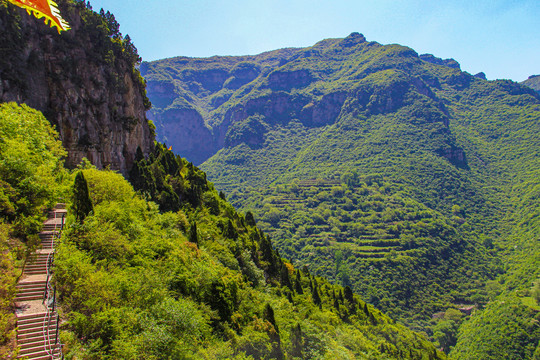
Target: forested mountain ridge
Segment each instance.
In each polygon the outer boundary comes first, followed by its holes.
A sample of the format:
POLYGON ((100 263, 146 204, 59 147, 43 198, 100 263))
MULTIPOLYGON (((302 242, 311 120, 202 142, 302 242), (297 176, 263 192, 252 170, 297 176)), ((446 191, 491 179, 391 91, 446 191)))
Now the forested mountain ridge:
MULTIPOLYGON (((124 73, 113 58, 106 66, 96 54, 92 53, 103 75, 70 66, 65 66, 58 77, 46 72, 58 64, 41 63, 41 53, 30 45, 38 59, 34 71, 47 70, 43 76, 52 84, 67 85, 67 94, 49 94, 65 112, 46 111, 45 115, 23 104, 0 103, 0 358, 16 356, 13 307, 16 280, 30 253, 39 246, 38 232, 46 210, 59 200, 67 202, 69 216, 55 255, 53 281, 61 319, 60 338, 66 358, 109 359, 445 359, 445 355, 434 347, 423 335, 407 329, 362 300, 347 287, 332 284, 284 260, 273 247, 269 237, 257 227, 251 213, 241 214, 234 209, 206 178, 205 173, 158 142, 149 145, 141 138, 122 150, 119 163, 105 161, 115 152, 105 145, 98 156, 78 162, 82 152, 100 144, 78 144, 65 150, 61 144, 66 132, 76 132, 69 121, 58 125, 58 133, 50 124, 58 116, 78 114, 82 108, 90 112, 79 119, 90 139, 98 139, 109 130, 93 111, 97 108, 105 111, 123 108, 140 108, 139 100, 144 100, 144 85, 137 77, 138 91, 126 93, 116 75, 126 79, 125 86, 136 74, 136 51, 127 39, 119 39, 117 24, 110 13, 93 13, 88 2, 60 1, 60 10, 76 31, 61 41, 46 28, 37 30, 11 5, 2 2, 2 26, 8 25, 25 29, 14 34, 22 38, 3 39, 2 44, 13 50, 2 64, 9 68, 1 74, 11 78, 2 83, 5 99, 13 96, 21 102, 28 101, 31 76, 23 76, 12 59, 25 59, 24 50, 34 36, 49 35, 57 51, 82 54, 95 44, 99 51, 114 46, 106 55, 130 56, 124 73), (85 83, 89 78, 111 91, 112 102, 86 98, 94 88, 85 83), (131 184, 114 170, 99 170, 107 164, 130 175, 131 184), (66 157, 75 169, 66 169, 63 164, 66 157)), ((114 145, 121 145, 125 134, 113 123, 110 130, 114 145)), ((143 117, 138 119, 136 127, 149 126, 143 117)))
POLYGON ((271 235, 279 250, 297 266, 307 265, 312 271, 352 287, 367 299, 415 328, 426 330, 447 352, 457 343, 456 358, 531 358, 540 339, 534 327, 535 310, 526 305, 530 288, 538 276, 538 205, 535 201, 540 168, 540 97, 534 90, 508 80, 488 81, 461 71, 457 62, 420 54, 407 47, 367 42, 362 35, 354 33, 346 39, 326 39, 308 48, 279 50, 254 56, 168 59, 142 64, 142 71, 149 83, 149 96, 156 105, 151 115, 156 123, 158 136, 198 163, 218 189, 226 190, 232 203, 254 213, 258 224, 271 235), (481 314, 464 322, 460 317, 432 320, 433 313, 473 304, 500 320, 507 316, 515 320, 504 332, 510 340, 496 350, 500 337, 481 314), (529 333, 529 338, 511 338, 513 333, 529 333), (193 145, 199 141, 205 145, 199 150, 193 145), (496 304, 521 304, 513 308, 496 304))
POLYGON ((97 14, 89 9, 84 1, 59 0, 58 3, 66 20, 71 24, 71 29, 59 36, 55 29, 31 17, 23 10, 4 1, 0 3, 0 101, 6 102, 11 101, 23 102, 45 113, 48 119, 55 125, 64 146, 68 150, 67 163, 74 168, 84 156, 100 167, 110 167, 125 174, 131 169, 137 147, 147 154, 151 151, 153 136, 145 114, 150 105, 146 95, 144 82, 135 66, 141 60, 128 35, 124 38, 119 30, 119 25, 111 13, 97 14))

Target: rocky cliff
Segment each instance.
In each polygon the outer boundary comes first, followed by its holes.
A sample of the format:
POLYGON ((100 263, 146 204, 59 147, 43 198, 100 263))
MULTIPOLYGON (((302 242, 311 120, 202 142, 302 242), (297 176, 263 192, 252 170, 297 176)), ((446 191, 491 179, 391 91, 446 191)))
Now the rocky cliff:
POLYGON ((109 166, 126 174, 132 166, 137 147, 148 153, 153 141, 153 135, 144 112, 151 106, 146 96, 144 81, 135 67, 140 59, 129 37, 122 37, 113 15, 109 13, 96 14, 83 2, 65 0, 57 1, 63 16, 73 29, 61 34, 45 25, 43 21, 27 15, 25 11, 5 2, 0 4, 0 101, 14 101, 26 104, 43 112, 47 118, 59 131, 63 144, 68 151, 67 166, 76 166, 84 156, 100 168, 109 166))
POLYGON ((142 64, 142 73, 148 81, 149 96, 155 106, 148 116, 157 123, 159 139, 173 146, 173 150, 199 165, 221 149, 234 147, 243 143, 253 149, 262 147, 270 130, 287 126, 293 120, 310 129, 333 125, 343 117, 361 115, 369 117, 406 111, 428 125, 436 135, 438 145, 430 150, 456 165, 466 167, 466 156, 456 143, 450 131, 447 106, 440 96, 434 95, 443 81, 456 88, 466 88, 474 77, 461 71, 458 63, 452 59, 443 60, 428 54, 419 55, 412 49, 397 45, 384 46, 375 42, 368 42, 362 34, 354 33, 343 39, 326 39, 308 48, 284 49, 252 56, 218 57, 203 59, 180 57, 142 64), (431 74, 432 64, 444 70, 444 76, 431 74))

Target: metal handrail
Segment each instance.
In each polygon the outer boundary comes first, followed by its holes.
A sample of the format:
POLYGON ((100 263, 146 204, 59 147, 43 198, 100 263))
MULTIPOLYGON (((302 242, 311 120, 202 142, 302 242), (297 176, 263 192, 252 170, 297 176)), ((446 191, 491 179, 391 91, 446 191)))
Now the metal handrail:
POLYGON ((55 245, 55 238, 60 239, 64 226, 65 218, 65 214, 63 213, 60 227, 60 231, 53 235, 53 241, 52 246, 53 250, 48 256, 46 269, 47 273, 47 279, 43 302, 47 309, 47 312, 44 319, 43 328, 43 334, 45 345, 45 350, 52 359, 64 359, 64 355, 61 351, 63 345, 59 340, 59 336, 58 332, 59 328, 59 317, 58 313, 55 314, 56 307, 56 289, 49 281, 52 275, 52 268, 54 263, 55 245), (50 326, 53 315, 56 315, 56 327, 54 345, 51 341, 50 326), (59 356, 54 352, 59 349, 59 356), (52 297, 50 296, 52 291, 52 297))

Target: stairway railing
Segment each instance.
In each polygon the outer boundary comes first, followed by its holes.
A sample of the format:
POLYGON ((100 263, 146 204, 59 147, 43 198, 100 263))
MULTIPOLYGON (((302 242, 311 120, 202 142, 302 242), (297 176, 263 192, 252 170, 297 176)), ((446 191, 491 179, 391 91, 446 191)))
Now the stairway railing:
POLYGON ((55 246, 56 240, 60 239, 64 227, 65 219, 65 213, 63 213, 59 231, 53 235, 52 251, 48 256, 46 266, 47 276, 46 285, 43 302, 47 310, 46 316, 44 317, 43 328, 43 333, 45 344, 45 350, 52 359, 65 359, 62 350, 63 345, 59 340, 59 317, 56 311, 57 310, 56 295, 56 288, 51 284, 50 280, 52 276, 52 270, 54 263, 55 246), (54 333, 54 344, 51 338, 50 326, 52 321, 56 321, 56 327, 54 333))

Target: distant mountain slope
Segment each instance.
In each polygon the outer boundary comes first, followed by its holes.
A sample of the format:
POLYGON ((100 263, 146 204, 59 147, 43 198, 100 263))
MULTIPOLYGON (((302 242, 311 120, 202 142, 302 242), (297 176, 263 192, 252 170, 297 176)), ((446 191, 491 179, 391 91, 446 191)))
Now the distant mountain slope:
POLYGON ((535 90, 540 93, 540 75, 532 75, 526 80, 520 83, 527 86, 535 90))
MULTIPOLYGON (((483 306, 496 296, 484 287, 495 280, 503 284, 519 272, 523 278, 517 288, 524 289, 538 276, 536 272, 522 270, 538 264, 536 240, 523 234, 537 231, 529 220, 519 232, 513 224, 522 222, 522 185, 538 179, 540 140, 540 96, 532 89, 507 80, 490 81, 461 71, 456 61, 439 59, 429 54, 419 56, 414 50, 398 45, 379 45, 354 32, 346 38, 324 40, 309 48, 280 50, 253 56, 198 59, 178 57, 143 64, 142 71, 149 84, 149 96, 157 106, 152 110, 159 137, 202 167, 218 189, 228 190, 232 203, 253 212, 263 228, 271 234, 281 253, 316 272, 350 285, 374 303, 414 326, 420 326, 436 339, 437 329, 428 323, 432 312, 467 303, 483 306), (527 251, 518 256, 510 249, 522 241, 527 251), (511 268, 500 265, 513 258, 511 268), (410 239, 417 243, 413 248, 406 247, 410 239)), ((501 286, 502 295, 514 287, 501 286)), ((448 340, 445 347, 456 343, 448 340)))

